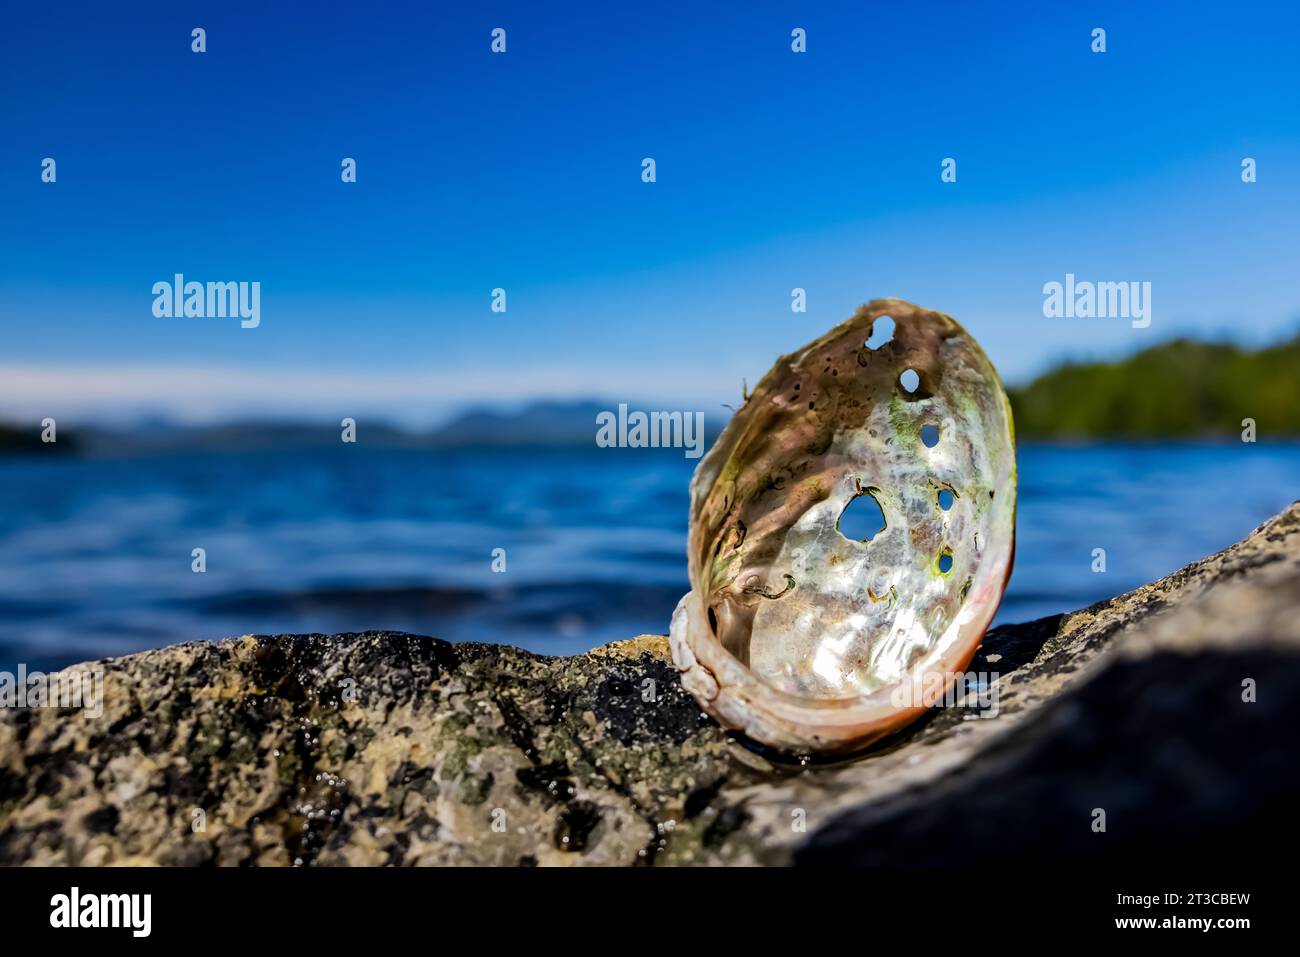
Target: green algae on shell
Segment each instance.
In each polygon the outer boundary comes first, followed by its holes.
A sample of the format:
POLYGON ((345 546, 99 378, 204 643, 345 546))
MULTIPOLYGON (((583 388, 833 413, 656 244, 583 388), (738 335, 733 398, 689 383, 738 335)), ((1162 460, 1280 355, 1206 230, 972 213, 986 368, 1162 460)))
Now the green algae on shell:
POLYGON ((766 745, 796 752, 847 752, 861 748, 919 716, 930 702, 906 694, 909 688, 949 686, 970 661, 1001 600, 1013 560, 1016 474, 1011 410, 996 371, 973 338, 951 317, 888 298, 862 306, 852 318, 777 364, 765 375, 699 465, 691 484, 689 567, 691 589, 673 615, 669 644, 684 684, 714 718, 766 745), (885 527, 868 536, 846 535, 842 521, 854 501, 869 497, 879 508, 885 527), (887 315, 896 323, 893 339, 873 348, 866 343, 876 322, 887 315))

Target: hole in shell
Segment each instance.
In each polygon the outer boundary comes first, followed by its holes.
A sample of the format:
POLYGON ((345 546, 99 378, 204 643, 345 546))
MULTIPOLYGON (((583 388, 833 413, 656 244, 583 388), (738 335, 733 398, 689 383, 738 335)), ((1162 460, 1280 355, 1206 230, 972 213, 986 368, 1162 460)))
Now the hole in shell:
POLYGON ((951 509, 955 499, 954 493, 948 489, 941 489, 938 494, 938 505, 944 511, 951 509))
POLYGON ((906 393, 910 394, 915 393, 919 387, 920 383, 919 375, 914 369, 908 368, 903 371, 899 377, 899 382, 906 393))
POLYGON ((949 573, 953 566, 953 557, 950 549, 945 549, 939 556, 937 562, 937 566, 940 573, 945 575, 949 573))
POLYGON ((886 529, 886 523, 883 511, 871 490, 866 490, 852 499, 841 514, 837 527, 840 533, 846 538, 856 541, 868 541, 886 529))
POLYGON ((864 343, 868 349, 878 349, 892 340, 895 332, 895 321, 889 315, 881 315, 874 320, 869 338, 864 343))
POLYGON ((928 448, 933 448, 939 443, 939 431, 937 426, 931 425, 922 426, 920 433, 921 442, 928 448))

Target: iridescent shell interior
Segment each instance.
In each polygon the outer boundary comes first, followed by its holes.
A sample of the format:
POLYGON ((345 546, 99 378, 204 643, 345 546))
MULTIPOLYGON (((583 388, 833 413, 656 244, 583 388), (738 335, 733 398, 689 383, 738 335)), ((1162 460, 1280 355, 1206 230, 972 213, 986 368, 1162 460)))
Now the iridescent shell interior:
POLYGON ((1015 461, 1010 408, 996 372, 976 342, 950 317, 897 300, 876 300, 801 351, 781 359, 758 385, 699 466, 693 480, 689 557, 692 590, 674 623, 673 652, 686 683, 711 713, 776 745, 837 749, 878 736, 920 713, 886 706, 882 695, 920 668, 962 668, 969 661, 996 609, 1011 568, 1014 541, 1015 461), (887 316, 893 323, 893 336, 880 344, 879 328, 887 316))

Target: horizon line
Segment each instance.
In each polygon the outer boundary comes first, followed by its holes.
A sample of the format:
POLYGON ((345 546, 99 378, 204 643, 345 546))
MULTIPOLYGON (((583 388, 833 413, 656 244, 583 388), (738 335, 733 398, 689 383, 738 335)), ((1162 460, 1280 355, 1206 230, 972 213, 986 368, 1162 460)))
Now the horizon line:
MULTIPOLYGON (((291 423, 317 420, 324 415, 364 415, 406 430, 433 430, 474 412, 504 414, 543 404, 624 403, 646 407, 703 410, 739 405, 743 384, 755 385, 770 365, 753 375, 711 366, 707 371, 647 365, 572 369, 542 367, 524 371, 492 369, 416 372, 364 372, 286 367, 236 368, 228 365, 163 363, 123 365, 108 369, 87 362, 56 365, 0 363, 0 422, 11 423, 50 416, 86 425, 113 426, 153 420, 175 425, 201 426, 242 421, 291 423)), ((1040 378, 1066 366, 1122 362, 1147 351, 1179 341, 1232 346, 1250 353, 1283 346, 1300 339, 1298 328, 1261 344, 1243 342, 1225 333, 1205 337, 1173 332, 1139 347, 1055 358, 1021 381, 1004 383, 1008 391, 1025 388, 1040 378)))

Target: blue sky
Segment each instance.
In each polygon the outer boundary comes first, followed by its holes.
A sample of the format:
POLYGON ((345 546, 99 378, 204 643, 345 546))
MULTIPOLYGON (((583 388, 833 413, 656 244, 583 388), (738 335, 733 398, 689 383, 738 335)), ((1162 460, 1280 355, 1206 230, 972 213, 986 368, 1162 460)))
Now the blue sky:
POLYGON ((1123 354, 1177 334, 1227 334, 1249 344, 1272 340, 1300 327, 1296 231, 1300 202, 1300 13, 1293 4, 761 3, 738 4, 328 4, 267 10, 265 4, 8 5, 0 19, 0 415, 102 415, 153 408, 176 415, 376 413, 418 423, 463 404, 584 395, 689 407, 732 401, 772 363, 878 296, 896 295, 954 314, 980 340, 1008 382, 1021 381, 1062 358, 1123 354), (260 281, 262 325, 249 331, 228 320, 155 318, 150 287, 180 271, 189 279, 260 281), (1152 282, 1153 324, 1043 317, 1043 285, 1070 272, 1082 279, 1152 282), (793 286, 807 289, 808 313, 790 312, 793 286), (358 182, 340 182, 341 158, 357 159, 358 182), (191 53, 190 30, 206 28, 208 53, 191 53), (492 28, 507 29, 507 53, 489 52, 492 28), (1244 156, 1258 160, 1258 183, 1240 182, 1244 156), (957 159, 958 182, 940 182, 942 158, 957 159), (492 288, 507 289, 508 312, 490 312, 492 288), (1107 29, 1107 53, 1090 52, 1092 28, 1107 29), (790 51, 792 28, 806 28, 808 53, 790 51), (41 183, 40 161, 57 159, 58 182, 41 183), (641 159, 656 159, 658 182, 641 183, 641 159))

